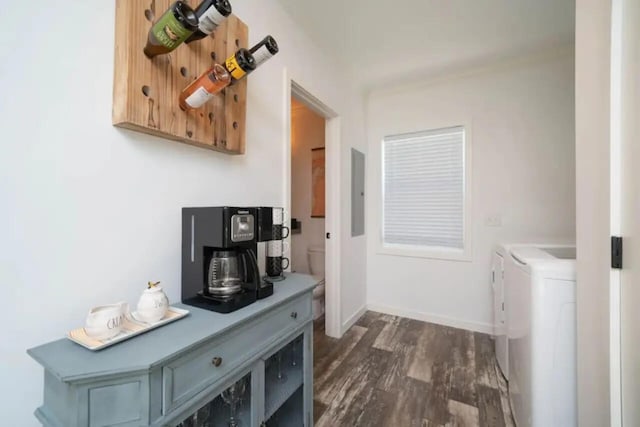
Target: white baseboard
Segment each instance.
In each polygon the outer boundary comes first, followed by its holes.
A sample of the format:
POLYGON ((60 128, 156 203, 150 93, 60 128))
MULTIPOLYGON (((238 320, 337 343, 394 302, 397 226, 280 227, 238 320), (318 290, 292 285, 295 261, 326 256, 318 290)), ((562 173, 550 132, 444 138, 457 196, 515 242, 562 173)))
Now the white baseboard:
POLYGON ((369 308, 365 305, 358 310, 348 319, 343 323, 341 330, 341 336, 362 317, 367 310, 369 308))
POLYGON ((434 314, 377 304, 368 304, 367 307, 368 310, 417 320, 441 325, 483 333, 490 335, 494 333, 493 325, 488 323, 476 322, 468 321, 434 314))

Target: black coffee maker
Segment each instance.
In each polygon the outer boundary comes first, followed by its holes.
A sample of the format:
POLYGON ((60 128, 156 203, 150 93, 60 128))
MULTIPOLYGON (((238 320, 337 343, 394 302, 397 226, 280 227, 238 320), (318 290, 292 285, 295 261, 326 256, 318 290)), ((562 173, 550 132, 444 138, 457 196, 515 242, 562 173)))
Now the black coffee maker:
POLYGON ((222 207, 204 207, 200 208, 182 208, 182 303, 222 313, 229 313, 257 301, 261 279, 256 257, 258 216, 256 208, 222 207))

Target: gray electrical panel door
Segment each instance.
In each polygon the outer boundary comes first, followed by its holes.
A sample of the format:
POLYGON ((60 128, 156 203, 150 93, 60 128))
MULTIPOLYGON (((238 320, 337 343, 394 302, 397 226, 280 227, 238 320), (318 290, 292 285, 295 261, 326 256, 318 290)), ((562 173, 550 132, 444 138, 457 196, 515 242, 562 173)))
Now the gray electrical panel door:
POLYGON ((353 148, 351 150, 351 236, 357 236, 364 235, 365 231, 365 219, 364 215, 365 209, 365 200, 364 196, 365 186, 365 154, 353 148))

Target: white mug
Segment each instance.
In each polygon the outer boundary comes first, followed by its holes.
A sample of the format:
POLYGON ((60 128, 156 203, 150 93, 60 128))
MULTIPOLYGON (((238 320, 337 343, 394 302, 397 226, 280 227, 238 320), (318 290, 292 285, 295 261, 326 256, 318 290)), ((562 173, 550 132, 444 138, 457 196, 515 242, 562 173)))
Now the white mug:
POLYGON ((279 240, 272 240, 267 242, 267 256, 272 257, 278 257, 283 255, 284 253, 289 251, 289 244, 287 241, 279 240))
POLYGON ((88 336, 97 340, 105 340, 114 337, 122 330, 123 324, 128 313, 128 304, 125 302, 119 302, 119 303, 95 307, 90 310, 87 316, 84 329, 88 336))
POLYGON ((288 214, 288 213, 284 208, 280 207, 276 207, 272 208, 272 223, 275 225, 285 224, 287 220, 288 214))
POLYGON ((284 208, 274 207, 272 210, 272 223, 275 225, 279 225, 283 224, 284 218, 284 208))

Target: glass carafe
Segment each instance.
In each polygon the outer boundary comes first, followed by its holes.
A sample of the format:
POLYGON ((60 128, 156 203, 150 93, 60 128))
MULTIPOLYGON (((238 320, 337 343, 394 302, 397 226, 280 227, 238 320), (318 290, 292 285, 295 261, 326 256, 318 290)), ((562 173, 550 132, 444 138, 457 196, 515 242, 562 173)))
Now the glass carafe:
POLYGON ((208 284, 209 294, 222 296, 236 293, 241 290, 241 281, 238 254, 237 252, 228 250, 214 251, 209 265, 208 284))

